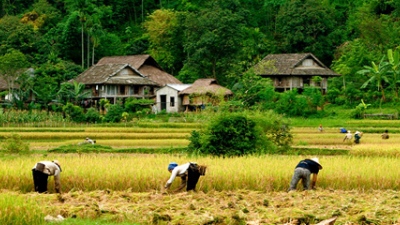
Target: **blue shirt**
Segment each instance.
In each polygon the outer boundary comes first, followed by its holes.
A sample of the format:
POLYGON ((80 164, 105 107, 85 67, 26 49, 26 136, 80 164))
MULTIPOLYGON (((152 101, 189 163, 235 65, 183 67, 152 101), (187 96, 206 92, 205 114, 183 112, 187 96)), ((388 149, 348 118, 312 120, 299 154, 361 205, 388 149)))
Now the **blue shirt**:
POLYGON ((320 165, 315 162, 309 159, 306 159, 301 161, 297 164, 296 168, 303 168, 308 169, 311 173, 318 174, 319 170, 320 170, 319 166, 320 165))

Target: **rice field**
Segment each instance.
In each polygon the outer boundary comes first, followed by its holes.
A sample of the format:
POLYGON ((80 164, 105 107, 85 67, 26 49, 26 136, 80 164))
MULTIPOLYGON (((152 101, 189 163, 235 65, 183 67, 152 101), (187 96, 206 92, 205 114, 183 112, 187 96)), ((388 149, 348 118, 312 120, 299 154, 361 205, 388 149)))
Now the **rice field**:
MULTIPOLYGON (((133 224, 315 224, 325 219, 337 216, 336 224, 400 224, 398 209, 400 205, 400 182, 398 170, 400 145, 397 143, 400 133, 390 133, 390 139, 384 140, 380 139, 381 128, 374 133, 369 126, 359 130, 368 130, 363 136, 360 144, 343 142, 344 134, 339 133, 337 127, 325 128, 324 132, 319 132, 315 127, 294 127, 294 147, 337 149, 347 149, 350 154, 338 156, 318 156, 323 167, 318 177, 317 190, 302 192, 299 183, 297 192, 286 192, 295 166, 299 160, 315 155, 271 155, 234 158, 192 157, 182 154, 124 154, 118 153, 96 154, 58 154, 39 151, 31 155, 5 155, 1 157, 0 172, 0 210, 0 224, 45 224, 44 217, 48 215, 61 215, 67 219, 60 224, 112 224, 126 223, 133 224), (208 166, 206 175, 201 177, 197 186, 198 192, 167 193, 162 188, 169 176, 167 166, 170 161, 181 163, 194 161, 208 166), (31 169, 36 162, 45 159, 58 159, 62 165, 62 195, 54 194, 54 185, 51 177, 49 181, 49 194, 37 194, 33 192, 31 169)), ((24 128, 16 131, 10 128, 6 131, 0 129, 0 137, 6 137, 7 133, 16 132, 27 142, 33 150, 47 150, 60 145, 78 143, 88 136, 97 140, 97 143, 118 148, 135 147, 173 147, 186 146, 192 128, 119 128, 75 128, 71 129, 57 128, 52 132, 45 128, 24 128)), ((172 189, 179 184, 177 180, 173 185, 172 189)))

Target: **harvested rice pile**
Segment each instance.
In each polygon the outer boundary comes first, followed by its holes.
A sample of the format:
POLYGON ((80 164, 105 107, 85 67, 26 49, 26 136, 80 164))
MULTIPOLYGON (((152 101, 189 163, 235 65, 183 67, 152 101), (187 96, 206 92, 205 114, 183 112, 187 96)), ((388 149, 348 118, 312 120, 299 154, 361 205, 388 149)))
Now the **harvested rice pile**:
POLYGON ((398 212, 400 204, 400 192, 394 191, 373 191, 367 192, 328 190, 322 190, 303 192, 274 192, 264 193, 244 190, 221 192, 184 192, 176 194, 168 194, 156 192, 152 193, 137 193, 129 191, 120 192, 104 190, 106 191, 84 192, 80 191, 65 193, 61 195, 50 194, 44 195, 33 193, 23 194, 46 206, 44 214, 61 215, 70 221, 76 218, 88 218, 106 220, 118 222, 133 222, 143 224, 316 224, 322 220, 338 216, 335 224, 400 224, 400 216, 398 212))

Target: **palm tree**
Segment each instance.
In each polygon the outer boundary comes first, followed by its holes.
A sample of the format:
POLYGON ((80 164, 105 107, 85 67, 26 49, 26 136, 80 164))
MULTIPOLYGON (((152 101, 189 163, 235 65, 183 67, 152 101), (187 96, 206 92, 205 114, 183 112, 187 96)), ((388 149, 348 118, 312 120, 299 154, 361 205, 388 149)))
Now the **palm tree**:
POLYGON ((57 94, 59 98, 59 99, 63 99, 67 101, 72 101, 74 104, 79 105, 79 102, 84 99, 90 96, 90 91, 85 91, 85 84, 74 81, 72 84, 68 83, 63 84, 61 87, 61 88, 57 94))
MULTIPOLYGON (((95 52, 95 48, 97 48, 98 47, 100 43, 100 39, 104 34, 104 32, 102 28, 100 20, 97 19, 92 21, 93 22, 89 28, 88 31, 89 36, 90 34, 90 39, 92 43, 92 56, 91 65, 94 65, 95 52)), ((90 67, 89 61, 88 63, 88 67, 90 67)), ((89 56, 89 52, 88 50, 88 54, 89 56)))
POLYGON ((71 90, 72 98, 74 99, 74 103, 77 104, 78 104, 80 100, 82 100, 90 95, 90 91, 85 91, 85 84, 74 81, 73 84, 73 90, 71 90))

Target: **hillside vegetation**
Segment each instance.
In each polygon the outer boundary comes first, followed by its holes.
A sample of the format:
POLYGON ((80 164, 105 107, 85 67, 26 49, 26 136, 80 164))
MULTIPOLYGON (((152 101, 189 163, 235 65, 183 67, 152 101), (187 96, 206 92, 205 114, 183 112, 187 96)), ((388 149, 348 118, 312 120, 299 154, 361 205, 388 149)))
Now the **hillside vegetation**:
POLYGON ((112 0, 108 1, 80 0, 21 0, 9 1, 3 0, 0 12, 0 74, 8 83, 18 85, 18 90, 9 89, 0 94, 4 96, 11 92, 19 96, 10 102, 5 102, 5 106, 23 109, 42 109, 58 111, 69 102, 78 103, 82 98, 79 84, 69 93, 60 93, 64 82, 74 78, 104 56, 150 54, 165 71, 175 76, 184 83, 191 83, 200 78, 216 78, 220 84, 234 90, 236 101, 247 107, 257 106, 266 109, 272 109, 290 116, 327 116, 316 111, 325 107, 327 103, 346 108, 358 107, 352 118, 361 117, 366 107, 379 108, 385 105, 397 111, 398 99, 399 67, 398 36, 400 4, 396 1, 372 0, 361 0, 345 2, 340 0, 321 1, 317 0, 217 1, 154 1, 112 0), (307 90, 299 97, 296 89, 285 94, 271 92, 271 85, 244 74, 269 53, 300 53, 311 52, 326 65, 342 76, 329 81, 328 94, 322 98, 315 90, 307 90), (18 80, 16 75, 29 68, 33 68, 18 80), (33 91, 36 97, 34 102, 25 102, 33 91))

